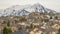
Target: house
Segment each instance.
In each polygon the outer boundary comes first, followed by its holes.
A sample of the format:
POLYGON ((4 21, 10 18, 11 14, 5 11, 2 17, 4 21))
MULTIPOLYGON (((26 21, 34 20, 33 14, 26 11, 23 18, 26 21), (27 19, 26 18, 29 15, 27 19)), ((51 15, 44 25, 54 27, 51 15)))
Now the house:
POLYGON ((13 27, 10 27, 12 31, 13 32, 18 31, 18 28, 15 26, 11 26, 13 27))
POLYGON ((42 31, 37 28, 35 28, 28 33, 30 34, 42 34, 42 31))

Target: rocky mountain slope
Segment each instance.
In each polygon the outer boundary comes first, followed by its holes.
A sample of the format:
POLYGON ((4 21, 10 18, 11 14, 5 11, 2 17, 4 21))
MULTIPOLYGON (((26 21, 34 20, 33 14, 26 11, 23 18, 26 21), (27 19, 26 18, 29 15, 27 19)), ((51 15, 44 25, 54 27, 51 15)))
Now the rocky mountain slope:
POLYGON ((32 12, 41 12, 45 13, 43 12, 52 13, 56 13, 56 11, 46 8, 40 4, 38 3, 39 4, 29 5, 17 5, 4 9, 6 10, 1 10, 0 13, 0 17, 3 16, 19 16, 28 15, 32 12))

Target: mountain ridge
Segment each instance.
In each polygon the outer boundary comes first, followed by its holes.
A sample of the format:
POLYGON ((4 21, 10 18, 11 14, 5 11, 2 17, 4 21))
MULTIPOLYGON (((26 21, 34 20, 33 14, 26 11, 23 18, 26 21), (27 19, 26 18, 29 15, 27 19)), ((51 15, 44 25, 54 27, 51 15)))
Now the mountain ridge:
POLYGON ((0 13, 1 16, 9 16, 9 15, 12 15, 12 16, 23 16, 23 14, 25 15, 29 15, 29 13, 31 13, 31 12, 43 12, 44 13, 45 12, 49 13, 49 12, 53 12, 53 13, 57 11, 51 10, 51 9, 46 8, 40 4, 38 3, 33 5, 24 5, 22 6, 22 5, 20 6, 20 5, 17 5, 7 8, 3 11, 3 14, 1 14, 1 12, 0 13), (23 10, 23 11, 22 11, 23 10), (23 12, 23 13, 22 12, 23 12), (19 13, 19 14, 18 13, 19 13), (22 14, 21 13, 22 13, 22 14))

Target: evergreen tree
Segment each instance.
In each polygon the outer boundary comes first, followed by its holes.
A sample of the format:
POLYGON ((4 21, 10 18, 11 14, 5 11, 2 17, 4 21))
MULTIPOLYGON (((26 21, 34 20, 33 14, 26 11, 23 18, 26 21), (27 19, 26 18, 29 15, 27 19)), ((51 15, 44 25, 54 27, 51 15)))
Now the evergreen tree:
POLYGON ((7 24, 8 28, 10 26, 10 22, 8 20, 7 24))
POLYGON ((31 30, 33 28, 33 24, 31 24, 30 27, 31 30))
POLYGON ((51 16, 50 19, 53 19, 51 16))
POLYGON ((9 28, 5 27, 3 30, 3 34, 12 34, 12 30, 9 28))

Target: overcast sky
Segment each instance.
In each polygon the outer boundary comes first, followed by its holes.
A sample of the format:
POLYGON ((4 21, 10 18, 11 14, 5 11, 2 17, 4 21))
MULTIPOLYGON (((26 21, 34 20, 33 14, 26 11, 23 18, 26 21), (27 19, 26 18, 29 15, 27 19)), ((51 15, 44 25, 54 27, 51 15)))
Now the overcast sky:
POLYGON ((32 4, 39 3, 45 7, 48 8, 55 10, 59 12, 60 10, 60 0, 0 0, 0 9, 4 9, 14 5, 21 5, 32 4))

